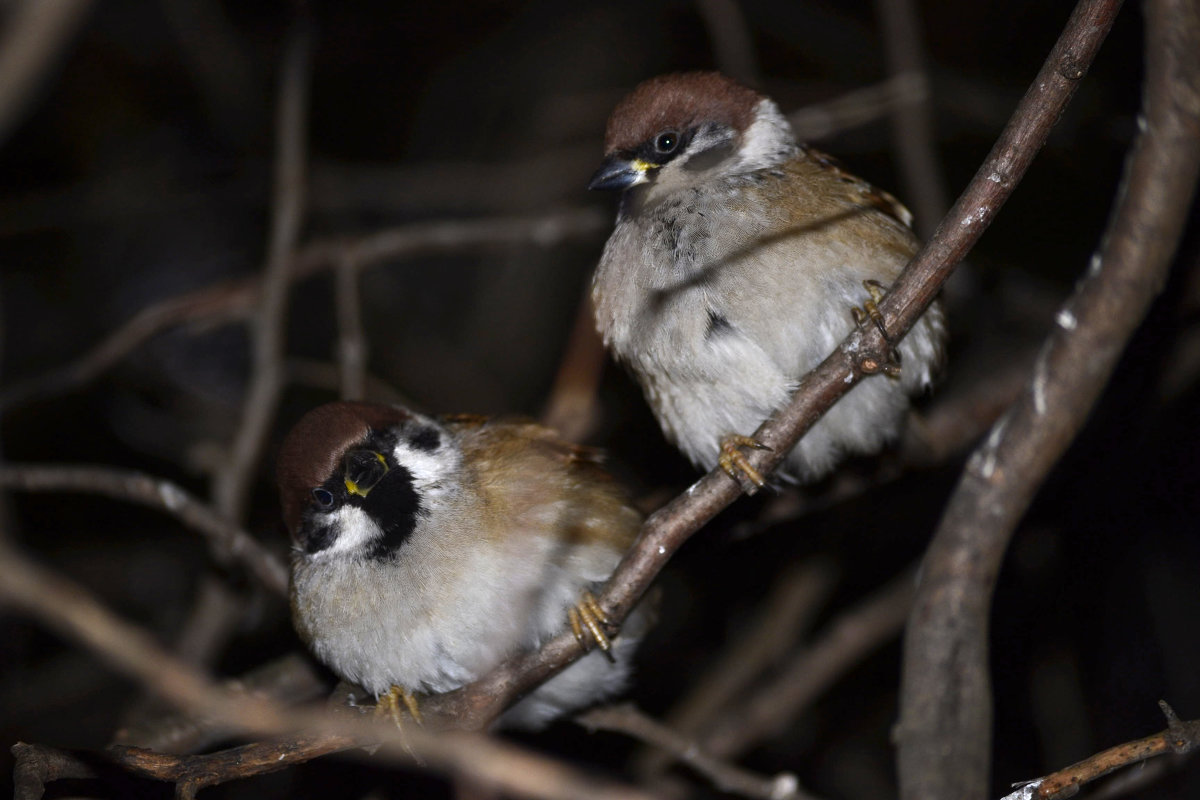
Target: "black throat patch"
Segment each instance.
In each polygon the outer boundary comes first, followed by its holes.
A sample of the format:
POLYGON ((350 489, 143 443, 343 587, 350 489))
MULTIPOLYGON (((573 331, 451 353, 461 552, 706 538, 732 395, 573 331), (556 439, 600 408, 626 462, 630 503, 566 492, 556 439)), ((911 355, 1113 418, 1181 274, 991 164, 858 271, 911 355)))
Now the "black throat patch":
POLYGON ((367 553, 368 557, 377 560, 389 559, 399 549, 412 533, 420 516, 425 513, 420 497, 414 488, 412 473, 403 466, 397 465, 392 467, 365 498, 354 498, 383 531, 382 535, 372 543, 367 553))

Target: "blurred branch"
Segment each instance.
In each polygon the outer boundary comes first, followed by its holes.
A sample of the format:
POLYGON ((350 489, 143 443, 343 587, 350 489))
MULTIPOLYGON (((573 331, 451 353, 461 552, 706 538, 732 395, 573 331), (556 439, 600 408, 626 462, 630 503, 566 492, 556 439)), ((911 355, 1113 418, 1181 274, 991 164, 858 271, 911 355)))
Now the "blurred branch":
POLYGON ((12 4, 0 44, 0 143, 4 142, 19 123, 28 106, 45 83, 51 71, 64 55, 75 31, 90 11, 92 0, 56 0, 50 3, 39 0, 23 0, 12 4))
MULTIPOLYGON (((806 633, 822 604, 828 599, 836 584, 837 571, 829 562, 809 560, 786 569, 776 578, 772 591, 757 619, 743 635, 725 645, 723 655, 692 684, 687 695, 666 717, 665 725, 682 736, 692 737, 714 724, 722 713, 738 703, 738 698, 769 669, 776 666, 806 633)), ((667 753, 656 750, 643 756, 638 770, 644 774, 659 773, 668 763, 667 753)))
MULTIPOLYGON (((423 222, 389 229, 361 237, 322 240, 309 244, 291 256, 287 277, 294 282, 337 267, 345 259, 358 263, 360 270, 387 261, 398 261, 428 254, 457 253, 517 246, 551 247, 566 241, 597 236, 609 222, 607 216, 593 209, 574 209, 532 217, 501 217, 477 220, 423 222)), ((141 311, 85 355, 66 366, 15 383, 0 393, 0 411, 74 390, 95 379, 155 335, 181 325, 248 319, 261 302, 262 281, 258 277, 225 282, 163 300, 141 311)))
POLYGON ((891 114, 905 106, 925 102, 929 93, 928 82, 911 80, 911 74, 899 74, 873 85, 853 90, 825 102, 807 105, 786 115, 799 141, 812 141, 829 137, 837 133, 866 125, 891 114))
POLYGON ((336 314, 338 330, 338 349, 337 356, 340 372, 340 398, 346 400, 364 400, 366 385, 366 368, 368 348, 362 317, 359 265, 353 258, 344 258, 335 266, 336 314))
POLYGON ((711 41, 716 65, 719 71, 745 85, 758 89, 763 88, 757 57, 748 24, 737 0, 696 0, 696 7, 711 41))
POLYGON ((600 730, 622 733, 666 751, 672 756, 712 782, 721 792, 765 800, 814 800, 813 796, 800 789, 796 776, 790 773, 781 773, 772 778, 766 778, 710 756, 704 752, 696 742, 649 717, 630 704, 596 708, 576 716, 574 720, 591 731, 600 730))
MULTIPOLYGON (((920 589, 906 637, 901 716, 898 732, 901 798, 928 800, 969 800, 986 796, 991 748, 991 704, 987 646, 990 598, 1009 539, 1045 477, 1075 436, 1100 394, 1128 340, 1162 285, 1187 217, 1200 161, 1200 11, 1189 0, 1154 0, 1147 4, 1146 71, 1143 124, 1132 150, 1112 218, 1084 279, 1056 317, 1057 324, 1040 352, 1027 390, 993 428, 990 436, 973 455, 948 506, 924 562, 920 589)), ((1064 34, 1023 105, 1043 105, 1053 95, 1070 94, 1096 49, 1064 34)), ((1110 24, 1120 3, 1080 2, 1067 29, 1091 41, 1110 24)))
MULTIPOLYGON (((116 617, 80 587, 22 557, 11 548, 0 546, 0 600, 22 610, 73 642, 83 645, 117 670, 137 680, 178 707, 249 734, 286 737, 204 756, 171 756, 130 748, 112 748, 107 759, 99 754, 90 754, 89 761, 110 759, 147 777, 178 782, 177 797, 191 797, 202 787, 269 771, 336 751, 378 743, 384 756, 401 762, 422 764, 441 773, 462 775, 515 796, 553 799, 606 800, 649 798, 648 794, 579 774, 574 769, 480 734, 434 733, 429 727, 407 726, 403 729, 346 711, 335 714, 324 708, 286 709, 276 703, 239 691, 230 691, 162 649, 148 634, 116 617)), ((45 782, 61 777, 86 777, 95 773, 60 751, 51 751, 54 758, 40 759, 38 748, 16 747, 17 800, 39 797, 45 782), (44 762, 54 769, 47 776, 37 771, 44 762)))
POLYGON ((567 344, 542 415, 542 423, 558 431, 569 441, 583 441, 589 438, 596 426, 600 412, 597 394, 607 359, 602 340, 596 329, 590 297, 585 297, 580 304, 568 338, 567 344))
MULTIPOLYGON (((342 365, 330 362, 298 358, 289 358, 286 362, 287 380, 290 384, 322 389, 334 395, 340 394, 344 383, 344 369, 342 365)), ((387 382, 367 372, 364 376, 363 397, 371 401, 397 404, 412 409, 419 409, 419 404, 403 395, 387 382)))
MULTIPOLYGON (((114 733, 112 743, 168 753, 182 753, 197 752, 229 739, 234 730, 209 717, 176 711, 123 726, 114 733)), ((307 656, 291 653, 257 667, 239 677, 221 682, 222 689, 268 699, 289 706, 319 699, 328 694, 328 687, 307 656)))
POLYGON ((259 121, 258 115, 266 105, 264 89, 250 54, 252 50, 230 18, 221 4, 212 0, 159 0, 165 18, 172 29, 182 62, 206 108, 208 121, 212 128, 228 142, 242 142, 251 135, 259 121))
POLYGON ((901 448, 904 463, 911 467, 937 465, 962 452, 981 437, 1018 396, 1023 389, 1035 359, 1034 348, 1012 354, 1002 362, 989 364, 987 370, 956 391, 938 396, 925 414, 914 418, 906 432, 901 448))
MULTIPOLYGON (((880 304, 888 339, 874 325, 857 328, 819 366, 802 379, 789 404, 767 419, 753 435, 768 448, 750 453, 749 461, 763 475, 769 474, 800 438, 838 398, 886 363, 889 341, 898 341, 921 316, 957 264, 978 239, 1022 177, 1069 99, 1111 23, 1117 0, 1107 0, 1109 14, 1082 20, 1076 14, 1062 38, 1073 43, 1071 58, 1062 61, 1060 44, 988 157, 933 236, 900 275, 880 304)), ((648 518, 639 536, 601 592, 600 603, 616 625, 623 621, 664 565, 689 537, 741 495, 741 488, 718 467, 648 518)), ((545 643, 539 651, 515 658, 468 687, 431 699, 439 709, 471 725, 482 725, 494 718, 512 697, 545 680, 583 654, 580 646, 568 632, 545 643)))
POLYGON ((257 300, 256 285, 243 281, 220 284, 161 301, 140 311, 130 320, 100 342, 95 348, 69 364, 14 383, 0 393, 0 411, 26 405, 45 398, 67 393, 96 379, 153 336, 174 327, 248 317, 257 300))
POLYGON ((778 732, 794 719, 837 679, 872 651, 899 634, 907 617, 915 590, 915 570, 909 569, 873 594, 838 616, 810 646, 804 648, 783 667, 776 678, 757 685, 753 694, 720 718, 701 740, 702 746, 718 758, 733 758, 778 732))
POLYGON ((892 112, 893 141, 905 191, 904 195, 915 209, 916 228, 922 239, 931 236, 937 221, 943 217, 948 204, 933 132, 932 107, 929 77, 925 61, 921 23, 913 0, 876 0, 876 12, 880 19, 887 65, 892 81, 912 86, 907 100, 894 104, 892 112))
POLYGON ((167 513, 205 538, 216 560, 223 564, 236 563, 278 597, 286 597, 288 590, 288 568, 276 556, 264 548, 255 538, 175 483, 138 472, 106 467, 16 464, 0 466, 0 487, 29 492, 75 492, 101 495, 153 508, 167 513))
POLYGON ((291 281, 289 273, 304 214, 307 111, 312 44, 312 33, 306 20, 301 19, 289 34, 281 74, 276 124, 277 144, 271 227, 260 301, 254 320, 253 369, 240 424, 229 454, 229 462, 217 475, 214 485, 214 499, 218 508, 231 519, 242 520, 254 472, 272 422, 283 383, 283 365, 288 294, 291 281))

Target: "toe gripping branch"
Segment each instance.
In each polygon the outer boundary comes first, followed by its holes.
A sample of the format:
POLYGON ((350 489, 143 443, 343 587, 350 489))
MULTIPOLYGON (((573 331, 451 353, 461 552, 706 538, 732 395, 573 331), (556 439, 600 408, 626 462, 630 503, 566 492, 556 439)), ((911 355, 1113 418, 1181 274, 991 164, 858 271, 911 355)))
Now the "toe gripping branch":
POLYGON ((888 344, 887 362, 879 364, 873 359, 865 359, 861 366, 867 372, 882 372, 890 378, 897 379, 901 374, 901 355, 887 331, 884 318, 878 307, 885 293, 885 287, 877 280, 864 280, 863 285, 869 295, 861 307, 852 307, 851 312, 856 324, 862 327, 868 320, 872 322, 888 344))
POLYGON ((388 716, 398 727, 402 727, 402 710, 407 710, 409 714, 418 725, 422 724, 422 718, 416 697, 405 689, 397 685, 393 685, 388 692, 378 697, 375 708, 375 717, 388 716))
POLYGON ((572 632, 575 638, 585 650, 590 650, 594 642, 611 662, 615 660, 611 652, 612 644, 603 627, 612 621, 599 605, 594 595, 589 591, 584 591, 579 602, 568 610, 568 617, 572 632))
POLYGON ((720 442, 720 453, 717 464, 749 494, 753 494, 765 486, 765 480, 761 473, 751 465, 745 453, 740 448, 748 448, 762 450, 770 450, 771 448, 752 437, 736 434, 730 434, 723 437, 720 442))

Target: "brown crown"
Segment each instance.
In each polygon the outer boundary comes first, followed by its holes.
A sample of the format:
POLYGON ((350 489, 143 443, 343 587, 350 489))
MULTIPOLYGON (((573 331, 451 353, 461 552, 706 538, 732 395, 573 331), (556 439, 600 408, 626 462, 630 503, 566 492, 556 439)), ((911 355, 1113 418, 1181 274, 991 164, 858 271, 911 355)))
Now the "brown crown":
POLYGON ((687 72, 658 76, 642 83, 617 105, 608 121, 605 145, 606 154, 635 148, 659 133, 670 130, 681 132, 703 122, 716 122, 740 131, 749 127, 755 107, 763 96, 716 72, 687 72))
POLYGON ((366 437, 371 429, 383 429, 412 417, 405 409, 379 404, 343 401, 325 404, 310 411, 298 421, 285 438, 279 450, 276 472, 284 521, 290 533, 294 536, 304 509, 311 501, 310 492, 330 477, 347 451, 366 437))

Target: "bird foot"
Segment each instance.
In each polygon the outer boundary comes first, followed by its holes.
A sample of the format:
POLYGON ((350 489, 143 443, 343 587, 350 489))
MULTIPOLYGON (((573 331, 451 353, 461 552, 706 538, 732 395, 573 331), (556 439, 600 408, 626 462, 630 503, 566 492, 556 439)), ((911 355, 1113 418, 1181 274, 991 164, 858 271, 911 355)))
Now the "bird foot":
POLYGON ((765 479, 749 462, 745 454, 739 449, 744 447, 761 450, 771 450, 768 446, 751 437, 735 434, 729 434, 721 438, 718 465, 749 494, 753 494, 766 485, 765 479))
POLYGON ((589 591, 583 591, 580 602, 568 610, 569 623, 576 639, 585 650, 589 650, 594 642, 610 661, 615 661, 611 651, 611 640, 602 627, 610 623, 610 619, 599 605, 594 595, 589 591))
POLYGON ((377 698, 374 715, 378 718, 386 716, 392 720, 398 728, 403 728, 402 721, 402 711, 407 710, 409 714, 418 725, 422 724, 422 718, 416 697, 400 686, 394 685, 387 692, 377 698))
POLYGON ((852 307, 851 312, 856 324, 860 326, 864 325, 868 320, 874 324, 889 345, 888 356, 888 361, 881 365, 877 365, 875 371, 880 371, 891 378, 899 378, 901 374, 901 357, 899 352, 893 345, 892 340, 887 331, 884 318, 878 307, 885 293, 885 287, 878 281, 869 279, 862 282, 870 297, 864 302, 862 307, 852 307))

